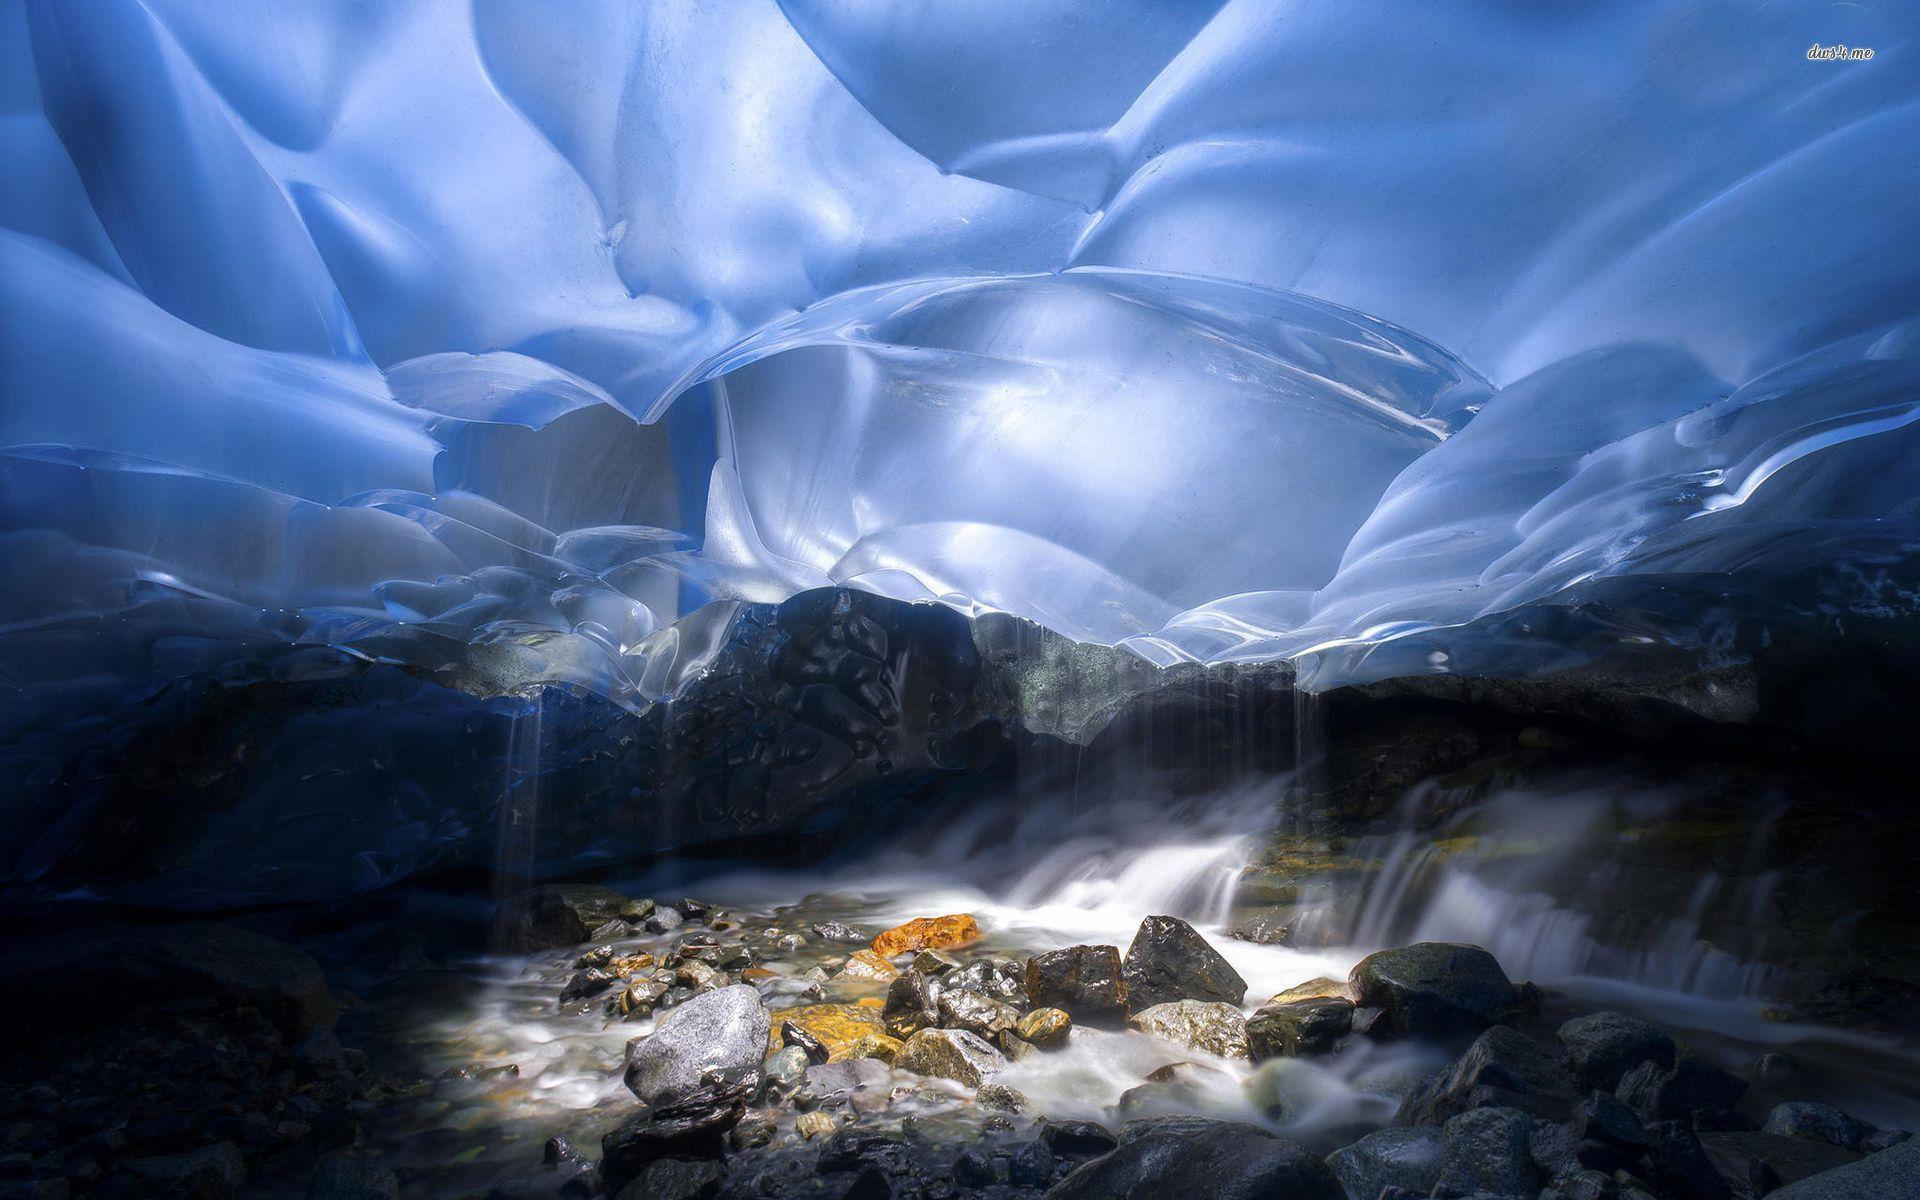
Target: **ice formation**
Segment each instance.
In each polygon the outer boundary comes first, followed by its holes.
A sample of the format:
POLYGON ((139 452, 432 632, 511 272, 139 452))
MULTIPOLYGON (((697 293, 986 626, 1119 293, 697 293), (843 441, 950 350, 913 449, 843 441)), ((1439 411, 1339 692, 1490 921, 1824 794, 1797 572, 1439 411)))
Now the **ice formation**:
POLYGON ((1912 606, 1920 466, 1920 76, 1903 66, 1920 11, 1896 5, 1721 10, 1648 1, 1580 11, 1509 5, 1017 4, 928 11, 870 0, 430 5, 14 0, 0 5, 0 543, 0 669, 27 720, 52 720, 171 677, 319 646, 427 666, 484 650, 499 682, 568 681, 638 705, 697 665, 715 603, 776 598, 829 582, 1017 614, 1161 661, 1304 656, 1334 679, 1417 670, 1531 671, 1616 638, 1713 640, 1732 612, 1869 613, 1912 606), (1877 46, 1871 62, 1808 61, 1808 45, 1877 46))

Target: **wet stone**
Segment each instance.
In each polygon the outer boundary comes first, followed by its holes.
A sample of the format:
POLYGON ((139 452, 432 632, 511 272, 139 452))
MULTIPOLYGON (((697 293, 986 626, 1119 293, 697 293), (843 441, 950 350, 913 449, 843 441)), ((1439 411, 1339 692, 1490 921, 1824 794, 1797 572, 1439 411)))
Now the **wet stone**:
POLYGON ((921 1029, 938 1025, 940 1020, 939 1001, 940 990, 932 976, 916 968, 903 973, 890 983, 881 1017, 886 1031, 895 1037, 908 1038, 921 1029))
POLYGON ((874 1059, 857 1058, 835 1063, 811 1066, 805 1070, 802 1082, 794 1094, 794 1104, 801 1109, 839 1108, 850 1104, 857 1093, 868 1092, 885 1097, 892 1082, 891 1072, 887 1065, 874 1059))
POLYGON ((713 1160, 668 1158, 659 1160, 646 1167, 635 1180, 619 1193, 615 1200, 710 1200, 719 1195, 724 1174, 723 1165, 713 1160))
POLYGON ((1063 1047, 1067 1042, 1072 1024, 1071 1018, 1065 1011, 1055 1008, 1038 1008, 1021 1017, 1015 1031, 1019 1039, 1041 1050, 1049 1050, 1063 1047))
POLYGON ((1453 943, 1421 943, 1369 955, 1353 968, 1349 980, 1350 993, 1357 1006, 1379 1008, 1380 1014, 1366 1029, 1375 1038, 1413 1036, 1437 1038, 1476 1034, 1502 1019, 1514 1005, 1515 989, 1493 956, 1480 947, 1453 943))
POLYGON ((812 925, 812 932, 818 937, 828 942, 849 944, 870 942, 869 936, 838 921, 828 921, 812 925))
POLYGON ((1170 916, 1149 916, 1141 923, 1128 950, 1123 965, 1128 1005, 1136 1012, 1162 1004, 1185 1000, 1216 1002, 1238 1006, 1244 998, 1247 984, 1232 966, 1186 922, 1170 916))
POLYGON ((1103 1200, 1123 1196, 1135 1200, 1182 1200, 1189 1197, 1284 1197, 1288 1200, 1345 1200, 1345 1194, 1327 1166, 1307 1149, 1253 1125, 1188 1119, 1162 1122, 1148 1122, 1132 1130, 1119 1148, 1073 1171, 1048 1193, 1049 1200, 1103 1200))
POLYGON ((969 990, 996 1000, 1024 1007, 1029 1003, 1025 987, 1025 964, 1011 959, 977 958, 942 979, 944 986, 969 990))
POLYGON ((977 1102, 984 1107, 1015 1114, 1026 1111, 1028 1103, 1026 1096, 1014 1088, 999 1084, 987 1083, 979 1088, 976 1095, 977 1102))
POLYGON ((1129 1028, 1190 1048, 1228 1058, 1244 1058, 1248 1056, 1248 1024, 1238 1009, 1228 1003, 1181 1000, 1162 1004, 1137 1012, 1129 1021, 1129 1028))
POLYGON ((926 950, 943 950, 968 945, 982 936, 977 921, 970 914, 953 914, 939 917, 917 918, 887 930, 874 937, 870 948, 884 958, 926 950))
POLYGON ((756 1079, 770 1036, 770 1020, 759 995, 748 985, 732 985, 689 1000, 663 1018, 653 1032, 636 1046, 625 1072, 626 1085, 642 1100, 654 1105, 700 1087, 710 1071, 748 1072, 756 1079))
POLYGON ((1051 1181, 1054 1168, 1053 1154, 1043 1141, 1034 1141, 1022 1144, 1013 1150, 1008 1159, 1008 1181, 1012 1186, 1036 1189, 1045 1188, 1051 1181))
POLYGON ((990 1042, 1003 1032, 1013 1030, 1019 1021, 1018 1009, 970 990, 948 989, 942 991, 937 1002, 940 1027, 963 1030, 990 1042))
POLYGON ((1277 1057, 1293 1057, 1330 1052, 1351 1030, 1354 1005, 1343 998, 1328 997, 1301 1000, 1263 1007, 1247 1022, 1247 1040, 1251 1057, 1256 1061, 1277 1057))
POLYGON ((1569 1020, 1560 1027, 1557 1037, 1573 1067, 1590 1086, 1605 1091, 1613 1091, 1628 1072, 1642 1063, 1651 1061, 1666 1069, 1674 1065, 1676 1049, 1672 1037, 1649 1022, 1615 1012, 1601 1012, 1569 1020))
POLYGON ((1374 1132, 1329 1156, 1327 1163, 1351 1196, 1377 1197, 1384 1188, 1397 1187, 1421 1196, 1430 1195, 1439 1178, 1442 1164, 1442 1133, 1435 1127, 1393 1127, 1374 1132))
POLYGON ((1066 1011, 1075 1021, 1117 1023, 1126 1013, 1128 997, 1117 947, 1105 945, 1079 945, 1037 955, 1027 959, 1025 989, 1032 1003, 1039 1007, 1054 1007, 1066 1011))
POLYGON ((976 1087, 1006 1066, 1007 1060, 997 1049, 976 1035, 961 1030, 927 1029, 919 1032, 906 1042, 896 1061, 897 1068, 919 1074, 952 1080, 970 1087, 976 1087))
POLYGON ((1644 1062, 1624 1075, 1616 1091, 1617 1096, 1646 1121, 1687 1118, 1732 1108, 1746 1090, 1747 1082, 1699 1058, 1682 1054, 1669 1069, 1651 1061, 1644 1062))
POLYGON ((1453 1117, 1444 1127, 1442 1165, 1438 1188, 1439 1194, 1462 1195, 1484 1192, 1505 1196, 1534 1194, 1540 1185, 1529 1142, 1531 1119, 1516 1110, 1499 1108, 1477 1108, 1453 1117))

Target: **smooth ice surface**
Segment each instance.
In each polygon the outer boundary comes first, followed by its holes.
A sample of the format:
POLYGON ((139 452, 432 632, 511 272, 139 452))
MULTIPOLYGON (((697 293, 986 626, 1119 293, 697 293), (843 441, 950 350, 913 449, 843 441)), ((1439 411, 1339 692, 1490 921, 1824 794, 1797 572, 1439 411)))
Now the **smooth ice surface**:
POLYGON ((1018 614, 1161 661, 1306 656, 1324 681, 1428 670, 1530 671, 1645 638, 1714 642, 1739 614, 1910 613, 1920 460, 1920 73, 1910 69, 1920 10, 1885 0, 1846 6, 1277 4, 1020 4, 908 15, 881 0, 285 5, 176 0, 10 0, 0 18, 0 676, 22 701, 6 724, 59 719, 181 674, 316 644, 430 667, 482 648, 497 686, 563 680, 639 704, 697 665, 722 601, 775 598, 830 582, 1018 614), (1559 631, 1538 612, 1605 602, 1612 622, 1559 631), (1813 43, 1873 48, 1868 61, 1809 61, 1813 43))

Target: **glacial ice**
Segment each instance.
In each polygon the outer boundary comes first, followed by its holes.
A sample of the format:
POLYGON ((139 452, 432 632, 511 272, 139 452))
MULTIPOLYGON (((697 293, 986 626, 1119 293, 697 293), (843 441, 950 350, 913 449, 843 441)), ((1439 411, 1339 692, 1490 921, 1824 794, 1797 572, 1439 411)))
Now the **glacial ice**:
POLYGON ((1160 661, 1301 657, 1323 682, 1427 670, 1527 671, 1572 660, 1613 639, 1714 642, 1738 616, 1912 610, 1920 483, 1920 76, 1902 66, 1920 11, 1897 5, 1721 10, 1643 0, 1581 12, 1502 5, 1034 4, 932 16, 876 1, 259 6, 196 0, 17 0, 0 8, 0 667, 13 729, 106 705, 179 675, 321 647, 432 667, 482 648, 495 686, 569 682, 638 705, 696 667, 723 606, 832 583, 1016 614, 1160 661), (1813 41, 1879 47, 1871 62, 1807 62, 1813 41))

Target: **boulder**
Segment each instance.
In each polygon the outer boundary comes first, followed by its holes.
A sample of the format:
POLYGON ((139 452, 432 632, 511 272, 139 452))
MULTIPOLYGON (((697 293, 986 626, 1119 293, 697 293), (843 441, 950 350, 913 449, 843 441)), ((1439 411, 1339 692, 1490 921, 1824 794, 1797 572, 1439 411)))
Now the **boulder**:
POLYGON ((1575 1078, 1556 1053, 1507 1026, 1493 1026, 1476 1039, 1454 1064, 1408 1094, 1395 1120, 1402 1124, 1443 1124, 1460 1113, 1479 1107, 1500 1106, 1520 1109, 1540 1118, 1559 1120, 1570 1110, 1578 1092, 1575 1078))
POLYGON ((1021 1017, 1015 1031, 1020 1039, 1042 1050, 1056 1049, 1066 1045, 1072 1024, 1069 1014, 1058 1008, 1038 1008, 1021 1017))
POLYGON ((1351 1197, 1378 1197, 1383 1188, 1397 1187, 1422 1196, 1430 1194, 1440 1177, 1444 1142, 1440 1129, 1395 1127, 1379 1130, 1327 1157, 1328 1165, 1351 1197))
POLYGON ((1181 1000, 1161 1004, 1136 1012, 1127 1024, 1133 1029, 1186 1047, 1229 1058, 1247 1058, 1249 1051, 1248 1023, 1237 1008, 1228 1003, 1181 1000))
POLYGON ((982 934, 974 917, 968 914, 954 914, 940 917, 917 918, 882 932, 871 940, 871 949, 885 959, 922 950, 943 950, 963 946, 978 940, 982 934))
POLYGON ((936 1026, 940 1023, 939 1004, 940 988, 934 977, 917 969, 908 969, 890 983, 881 1014, 886 1031, 897 1038, 909 1038, 921 1029, 936 1026))
POLYGON ((1118 1140, 1106 1126, 1091 1121, 1047 1121, 1041 1127, 1041 1139, 1054 1155, 1065 1158, 1085 1158, 1107 1153, 1118 1145, 1118 1140))
POLYGON ((625 1072, 625 1083, 640 1099, 654 1106, 699 1089, 709 1072, 750 1073, 757 1084, 760 1065, 768 1045, 772 1025, 767 1011, 754 987, 742 984, 721 988, 690 999, 665 1015, 652 1034, 636 1044, 625 1072))
MULTIPOLYGON (((1767 1191, 1859 1161, 1862 1156, 1825 1143, 1764 1132, 1709 1132, 1697 1134, 1703 1150, 1718 1173, 1731 1184, 1736 1197, 1767 1191)), ((1857 1194, 1860 1200, 1870 1195, 1879 1197, 1870 1192, 1857 1194)))
POLYGON ((1299 1000, 1263 1007, 1247 1022, 1247 1039, 1251 1056, 1255 1062, 1276 1057, 1292 1057, 1329 1052, 1351 1030, 1354 1005, 1340 996, 1299 1000))
POLYGON ((1575 1071, 1592 1087, 1604 1091, 1614 1091, 1627 1073, 1644 1062, 1652 1061, 1664 1068, 1671 1068, 1675 1062, 1676 1047, 1672 1038, 1650 1022, 1615 1012, 1600 1012, 1569 1020, 1558 1029, 1557 1037, 1575 1071))
POLYGON ((1261 1007, 1271 1007, 1303 1000, 1334 997, 1351 1000, 1347 982, 1326 976, 1322 976, 1294 986, 1274 995, 1261 1007))
POLYGON ((1419 943, 1369 955, 1353 968, 1349 980, 1350 993, 1357 1005, 1381 1010, 1368 1031, 1375 1038, 1412 1036, 1442 1038, 1477 1034, 1502 1019, 1514 1005, 1515 989, 1492 955, 1480 947, 1453 943, 1419 943))
POLYGON ((1647 1125, 1649 1178, 1663 1193, 1677 1200, 1732 1200, 1732 1191, 1726 1180, 1715 1167, 1695 1131, 1685 1121, 1665 1121, 1647 1125))
POLYGON ((805 1070, 802 1083, 793 1096, 796 1107, 806 1110, 843 1107, 853 1103, 856 1096, 866 1092, 884 1096, 893 1078, 891 1070, 881 1061, 868 1058, 855 1058, 829 1064, 810 1066, 805 1070))
POLYGON ((771 1014, 771 1020, 780 1024, 784 1041, 788 1026, 801 1030, 826 1051, 826 1062, 837 1062, 859 1055, 859 1044, 865 1039, 886 1035, 881 1006, 869 1003, 813 1005, 777 1010, 771 1014))
POLYGON ((1025 988, 1023 964, 1015 960, 994 958, 976 958, 945 977, 942 981, 944 986, 968 989, 989 997, 1024 1008, 1030 1003, 1025 988))
MULTIPOLYGON (((1122 1093, 1112 1111, 1128 1131, 1138 1128, 1134 1123, 1144 1118, 1165 1118, 1190 1116, 1195 1110, 1207 1107, 1209 1098, 1228 1091, 1234 1087, 1233 1078, 1217 1068, 1190 1062, 1176 1062, 1158 1068, 1147 1075, 1144 1082, 1122 1093)), ((1123 1132, 1122 1141, 1130 1135, 1123 1132)))
POLYGON ((1848 1150, 1859 1150, 1863 1141, 1876 1131, 1874 1127, 1852 1117, 1830 1104, 1810 1102, 1787 1102, 1775 1106, 1770 1112, 1763 1127, 1763 1132, 1820 1141, 1848 1150))
POLYGON ((601 1175, 609 1188, 617 1191, 656 1161, 665 1157, 719 1159, 726 1153, 726 1135, 745 1115, 746 1105, 757 1089, 757 1067, 750 1075, 743 1072, 730 1077, 723 1072, 691 1091, 682 1093, 623 1123, 602 1137, 601 1175))
POLYGON ((1345 1200, 1345 1195, 1330 1169, 1307 1149, 1256 1126, 1224 1122, 1179 1120, 1145 1123, 1115 1150, 1074 1170, 1046 1193, 1046 1200, 1187 1200, 1196 1196, 1216 1200, 1345 1200))
POLYGON ((1060 1008, 1081 1023, 1111 1023, 1121 1021, 1127 1009, 1128 995, 1117 948, 1109 945, 1078 945, 1037 955, 1027 960, 1025 990, 1034 1006, 1060 1008))
POLYGON ((1769 1200, 1891 1200, 1920 1200, 1920 1139, 1909 1139, 1850 1164, 1809 1176, 1769 1194, 1769 1200))
POLYGON ((1008 1183, 1015 1187, 1039 1190, 1046 1187, 1051 1180, 1054 1168, 1054 1161, 1052 1153, 1043 1141, 1033 1141, 1017 1146, 1009 1156, 1008 1167, 1008 1183))
POLYGON ((1531 1119, 1517 1110, 1489 1107, 1472 1109, 1450 1119, 1444 1127, 1442 1165, 1436 1194, 1460 1196, 1483 1192, 1503 1196, 1532 1196, 1541 1186, 1530 1149, 1531 1119))
POLYGON ((324 1155, 315 1163, 306 1195, 308 1200, 397 1200, 399 1193, 397 1180, 393 1172, 377 1159, 365 1154, 341 1151, 324 1155))
POLYGON ((1290 945, 1293 939, 1292 921, 1294 910, 1285 908, 1263 910, 1240 921, 1228 931, 1228 937, 1263 945, 1290 945))
POLYGON ((990 1044, 976 1035, 962 1030, 923 1029, 908 1039, 896 1059, 895 1067, 918 1074, 951 1080, 975 1088, 1007 1065, 1007 1058, 990 1044))
POLYGON ((1584 1167, 1609 1172, 1632 1167, 1645 1155, 1650 1145, 1649 1135, 1637 1115, 1621 1101, 1606 1093, 1595 1091, 1583 1100, 1573 1114, 1571 1129, 1575 1142, 1574 1157, 1584 1167))
POLYGON ((853 953, 834 978, 867 983, 889 983, 899 975, 899 971, 883 957, 871 950, 861 950, 853 953))
POLYGON ((706 1159, 667 1158, 658 1160, 647 1166, 633 1182, 619 1192, 615 1200, 710 1200, 719 1195, 725 1170, 719 1162, 706 1159))
POLYGON ((654 913, 653 901, 632 898, 606 887, 582 884, 555 884, 534 887, 506 898, 495 912, 491 936, 494 945, 511 952, 530 953, 588 942, 596 930, 616 919, 639 924, 654 913))
POLYGON ((1126 954, 1123 969, 1129 1006, 1135 1012, 1174 1001, 1193 1000, 1239 1005, 1245 997, 1246 982, 1229 963, 1186 922, 1170 916, 1149 916, 1143 920, 1126 954))
POLYGON ((1716 1112, 1732 1108, 1748 1087, 1745 1081, 1699 1058, 1681 1054, 1671 1067, 1662 1067, 1657 1062, 1647 1061, 1627 1072, 1615 1090, 1617 1096, 1646 1121, 1681 1119, 1705 1112, 1716 1112))
POLYGON ((944 1028, 966 1030, 990 1042, 997 1040, 1002 1033, 1014 1031, 1020 1015, 1016 1008, 971 990, 950 988, 941 992, 938 1001, 939 1025, 944 1028))

